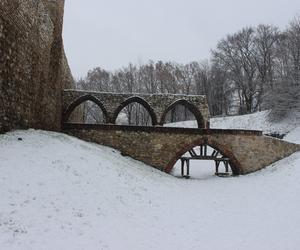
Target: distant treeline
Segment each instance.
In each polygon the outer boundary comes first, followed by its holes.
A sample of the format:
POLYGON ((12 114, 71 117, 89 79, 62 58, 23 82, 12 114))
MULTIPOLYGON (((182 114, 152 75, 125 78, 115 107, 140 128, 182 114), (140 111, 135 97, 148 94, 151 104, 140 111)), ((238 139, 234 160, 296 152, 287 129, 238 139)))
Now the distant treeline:
POLYGON ((172 93, 206 95, 208 99, 211 115, 245 114, 267 109, 272 109, 272 119, 281 119, 293 110, 300 110, 300 17, 293 19, 284 31, 275 26, 269 25, 259 25, 255 27, 246 27, 236 33, 228 35, 217 43, 217 47, 211 51, 211 59, 200 62, 192 62, 185 65, 174 62, 151 61, 142 65, 136 65, 130 64, 126 67, 112 72, 107 71, 99 67, 89 71, 86 77, 77 82, 77 88, 99 91, 139 93, 172 93))

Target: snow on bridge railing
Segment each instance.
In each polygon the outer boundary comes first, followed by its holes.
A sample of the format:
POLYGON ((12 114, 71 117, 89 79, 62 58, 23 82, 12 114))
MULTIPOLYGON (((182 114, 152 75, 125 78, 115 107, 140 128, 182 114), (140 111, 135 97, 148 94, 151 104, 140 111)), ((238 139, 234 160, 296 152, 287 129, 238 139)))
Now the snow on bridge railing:
POLYGON ((202 134, 206 135, 211 134, 220 134, 241 135, 251 135, 262 136, 262 131, 254 130, 229 129, 203 129, 195 128, 173 127, 151 126, 143 126, 125 125, 103 124, 93 124, 71 123, 63 123, 62 130, 108 130, 112 130, 116 131, 116 130, 136 132, 147 132, 170 133, 193 134, 202 134))
POLYGON ((100 91, 87 90, 75 89, 65 89, 61 92, 65 93, 69 93, 67 92, 74 93, 78 93, 97 94, 109 95, 122 96, 127 96, 125 95, 132 96, 166 96, 185 97, 201 97, 206 98, 206 95, 186 94, 180 94, 162 93, 150 93, 126 92, 118 92, 100 91))

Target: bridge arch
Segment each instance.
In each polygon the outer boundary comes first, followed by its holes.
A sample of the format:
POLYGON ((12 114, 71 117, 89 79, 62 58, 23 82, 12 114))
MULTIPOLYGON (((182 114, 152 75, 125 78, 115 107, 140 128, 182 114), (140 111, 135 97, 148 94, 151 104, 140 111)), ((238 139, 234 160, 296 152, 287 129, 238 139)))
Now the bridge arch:
POLYGON ((69 118, 72 113, 78 106, 87 101, 90 101, 94 103, 102 110, 104 118, 104 121, 107 122, 108 116, 107 110, 106 109, 100 100, 92 95, 88 94, 89 95, 85 95, 81 96, 71 103, 67 108, 63 115, 63 122, 68 122, 69 118))
POLYGON ((114 112, 113 119, 113 123, 116 123, 117 118, 120 112, 128 105, 132 103, 137 103, 143 106, 148 112, 151 118, 152 124, 153 126, 157 125, 157 118, 155 113, 153 109, 149 103, 145 100, 143 98, 136 96, 134 96, 127 99, 119 105, 115 111, 114 112))
POLYGON ((177 152, 176 152, 172 158, 166 166, 164 170, 166 173, 170 173, 174 166, 177 161, 187 152, 197 146, 205 145, 205 144, 216 150, 220 151, 224 156, 230 159, 229 163, 232 171, 233 175, 238 175, 242 173, 243 173, 242 169, 240 164, 234 155, 233 152, 224 145, 220 144, 213 140, 205 137, 206 138, 201 138, 196 140, 191 143, 185 145, 177 152))
POLYGON ((174 102, 169 106, 167 108, 163 113, 161 117, 160 123, 161 125, 165 124, 166 120, 166 117, 169 111, 170 111, 178 105, 181 105, 187 108, 195 117, 197 121, 198 127, 199 128, 205 128, 205 123, 202 115, 199 109, 193 104, 183 99, 181 99, 174 102))

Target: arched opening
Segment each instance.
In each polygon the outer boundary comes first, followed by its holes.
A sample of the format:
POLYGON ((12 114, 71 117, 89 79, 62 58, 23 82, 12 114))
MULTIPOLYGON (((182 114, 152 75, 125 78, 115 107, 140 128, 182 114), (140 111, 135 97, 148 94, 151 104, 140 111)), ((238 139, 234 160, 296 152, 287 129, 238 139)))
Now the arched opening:
POLYGON ((201 113, 199 109, 194 105, 185 100, 178 100, 169 106, 163 114, 161 118, 161 122, 164 126, 169 127, 186 127, 203 128, 205 127, 203 118, 201 113))
POLYGON ((120 125, 146 126, 156 125, 157 123, 156 115, 151 107, 146 101, 139 97, 132 97, 123 102, 117 109, 115 112, 114 117, 115 124, 120 125))
POLYGON ((210 142, 207 138, 198 140, 190 145, 184 146, 180 151, 176 153, 174 157, 169 163, 165 169, 165 172, 169 173, 177 177, 191 178, 200 179, 206 179, 211 178, 215 176, 228 176, 237 175, 241 173, 241 169, 239 163, 231 152, 224 147, 211 141, 210 142))
POLYGON ((107 114, 106 110, 101 102, 96 98, 92 96, 88 95, 87 96, 83 96, 79 98, 69 106, 64 115, 64 122, 74 123, 95 124, 102 124, 106 122, 107 114))

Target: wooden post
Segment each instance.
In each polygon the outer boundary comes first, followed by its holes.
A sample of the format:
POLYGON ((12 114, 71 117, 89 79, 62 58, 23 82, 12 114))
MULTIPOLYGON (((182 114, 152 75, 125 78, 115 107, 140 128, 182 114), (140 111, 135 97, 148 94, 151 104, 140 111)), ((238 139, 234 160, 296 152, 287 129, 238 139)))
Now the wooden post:
POLYGON ((228 161, 224 161, 226 172, 227 174, 229 171, 228 161))
POLYGON ((215 161, 216 170, 215 173, 216 174, 220 173, 219 172, 219 166, 220 162, 219 161, 215 161))

